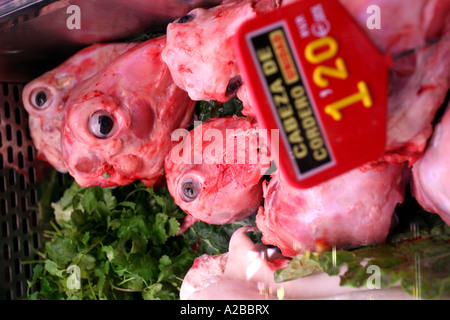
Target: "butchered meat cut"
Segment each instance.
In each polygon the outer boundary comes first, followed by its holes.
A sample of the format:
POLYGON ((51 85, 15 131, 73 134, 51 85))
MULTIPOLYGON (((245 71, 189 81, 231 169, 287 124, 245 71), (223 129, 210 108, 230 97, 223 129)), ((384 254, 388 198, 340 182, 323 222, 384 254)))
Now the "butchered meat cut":
POLYGON ((168 188, 176 203, 187 213, 197 219, 212 224, 223 224, 241 220, 256 212, 263 199, 261 180, 271 163, 267 150, 265 134, 261 134, 254 122, 245 117, 231 116, 233 117, 213 118, 198 125, 188 133, 182 135, 183 140, 172 148, 165 161, 165 169, 168 188))
POLYGON ((109 187, 128 184, 136 180, 140 180, 147 185, 153 185, 164 176, 164 159, 171 147, 171 134, 174 129, 188 126, 192 120, 194 105, 186 93, 175 85, 165 63, 161 59, 161 52, 167 42, 164 35, 139 44, 126 52, 93 77, 79 84, 70 94, 64 115, 62 129, 62 149, 64 161, 69 172, 81 186, 98 186, 109 187))
POLYGON ((416 49, 411 53, 395 59, 389 75, 388 107, 386 153, 381 160, 368 164, 312 188, 302 190, 291 187, 282 178, 278 171, 265 189, 265 207, 261 207, 257 216, 257 226, 262 231, 264 243, 279 246, 284 255, 291 256, 301 252, 329 250, 333 247, 345 249, 366 245, 383 243, 388 235, 396 205, 402 202, 406 184, 409 174, 405 164, 411 165, 421 156, 433 129, 432 123, 448 92, 450 80, 449 31, 449 14, 450 2, 430 1, 361 1, 342 0, 341 2, 379 49, 385 54, 396 56, 410 49, 416 49), (370 4, 378 5, 382 13, 382 29, 370 29, 366 27, 367 9, 370 4))
POLYGON ((411 165, 423 153, 427 141, 432 133, 432 123, 437 111, 444 101, 450 86, 450 57, 448 53, 450 49, 450 1, 430 0, 419 0, 415 1, 403 0, 394 1, 386 0, 367 1, 345 0, 339 0, 378 48, 384 53, 395 56, 411 49, 416 51, 395 60, 394 64, 390 70, 389 78, 387 136, 385 160, 393 162, 408 161, 411 165), (367 9, 371 5, 376 5, 380 8, 381 16, 381 25, 379 29, 369 29, 366 25, 368 17, 367 9))
POLYGON ((365 245, 369 245, 383 243, 388 235, 396 206, 404 201, 404 190, 410 174, 405 165, 384 163, 369 170, 362 170, 358 168, 308 189, 297 189, 290 186, 282 177, 277 170, 264 191, 265 200, 264 207, 260 207, 256 220, 257 227, 262 231, 264 243, 279 247, 285 256, 291 256, 308 251, 313 252, 320 252, 328 250, 334 247, 338 249, 347 249, 365 245))
POLYGON ((82 81, 91 77, 102 69, 113 60, 137 44, 135 41, 128 43, 117 43, 95 44, 81 50, 54 69, 49 71, 25 85, 22 96, 24 106, 29 115, 29 121, 30 133, 37 151, 38 157, 50 163, 54 168, 60 172, 67 172, 61 153, 61 130, 63 114, 68 96, 75 86, 82 81))
MULTIPOLYGON (((421 154, 432 131, 431 124, 438 109, 443 102, 450 85, 450 58, 448 54, 450 47, 450 1, 430 0, 400 0, 396 1, 384 0, 368 1, 348 0, 339 1, 383 54, 395 56, 414 49, 415 51, 395 60, 389 72, 389 87, 386 153, 383 160, 398 163, 408 160, 411 165, 421 154), (382 24, 381 29, 369 29, 366 24, 369 17, 367 10, 372 4, 380 7, 382 24)), ((167 29, 168 44, 163 53, 163 59, 168 65, 176 83, 188 93, 193 100, 211 100, 226 101, 236 93, 243 103, 243 114, 249 116, 255 116, 255 104, 252 100, 245 83, 242 83, 231 40, 235 35, 240 25, 251 18, 300 0, 269 1, 227 0, 220 5, 209 9, 197 9, 170 24, 167 29)))
POLYGON ((168 65, 175 82, 179 87, 187 91, 192 100, 215 100, 224 102, 237 95, 243 102, 243 114, 252 115, 251 103, 247 101, 247 93, 242 81, 232 42, 237 30, 243 22, 272 9, 277 6, 277 1, 269 0, 254 1, 250 0, 225 0, 219 5, 209 9, 196 8, 185 16, 168 25, 167 30, 167 45, 162 54, 162 58, 168 65))
POLYGON ((447 106, 446 112, 440 122, 436 125, 434 133, 428 144, 424 155, 412 166, 412 188, 413 194, 422 207, 429 212, 436 213, 450 226, 450 131, 450 106, 447 106))
POLYGON ((168 65, 176 84, 181 88, 187 91, 192 100, 215 100, 224 102, 233 97, 239 87, 239 69, 233 53, 232 38, 243 21, 255 16, 251 1, 228 0, 219 5, 209 9, 196 8, 186 15, 169 24, 167 28, 167 44, 162 54, 163 61, 168 65), (236 78, 236 86, 228 85, 236 78))

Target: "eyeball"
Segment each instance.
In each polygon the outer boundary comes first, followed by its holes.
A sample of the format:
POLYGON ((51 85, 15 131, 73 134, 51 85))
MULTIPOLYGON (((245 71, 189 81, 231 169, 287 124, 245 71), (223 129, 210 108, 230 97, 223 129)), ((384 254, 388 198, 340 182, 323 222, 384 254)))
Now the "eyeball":
POLYGON ((184 201, 189 202, 194 201, 198 196, 200 192, 200 189, 198 183, 194 180, 190 179, 186 179, 182 184, 180 189, 180 193, 181 197, 184 201))
POLYGON ((228 96, 233 96, 235 95, 242 84, 242 79, 240 75, 238 75, 230 79, 226 89, 225 95, 228 96))
POLYGON ((45 88, 37 88, 32 91, 32 92, 30 96, 30 104, 35 108, 40 110, 48 108, 50 106, 52 97, 50 91, 45 88))
POLYGON ((114 116, 110 113, 104 110, 100 110, 91 115, 89 119, 89 129, 92 134, 96 137, 100 139, 106 139, 112 136, 116 131, 116 127, 115 120, 114 116))

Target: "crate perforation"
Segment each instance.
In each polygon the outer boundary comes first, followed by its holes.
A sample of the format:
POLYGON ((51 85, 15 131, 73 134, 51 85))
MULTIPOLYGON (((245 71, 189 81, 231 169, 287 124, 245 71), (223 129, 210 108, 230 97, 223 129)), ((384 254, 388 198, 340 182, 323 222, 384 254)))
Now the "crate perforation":
POLYGON ((28 124, 28 115, 21 101, 21 96, 24 84, 8 83, 0 83, 0 223, 0 273, 0 299, 24 299, 27 291, 27 280, 31 280, 33 264, 26 262, 40 259, 36 252, 41 247, 41 236, 39 232, 39 214, 36 208, 39 201, 40 194, 36 187, 38 171, 40 173, 41 167, 36 168, 39 164, 35 155, 36 151, 33 144, 28 124))

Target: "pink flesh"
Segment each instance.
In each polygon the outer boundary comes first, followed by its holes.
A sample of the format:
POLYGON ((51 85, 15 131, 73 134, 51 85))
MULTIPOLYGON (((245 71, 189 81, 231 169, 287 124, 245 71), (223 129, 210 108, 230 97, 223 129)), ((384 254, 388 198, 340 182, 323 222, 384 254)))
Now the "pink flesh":
MULTIPOLYGON (((293 190, 275 176, 270 183, 265 194, 265 208, 261 208, 257 218, 258 226, 263 233, 265 242, 280 247, 285 255, 292 255, 306 250, 317 251, 329 249, 334 245, 341 249, 384 242, 389 229, 396 204, 403 201, 404 176, 400 166, 404 161, 408 161, 410 165, 420 157, 432 132, 432 122, 448 91, 450 82, 449 31, 449 16, 442 13, 449 13, 450 2, 434 1, 395 1, 382 0, 373 2, 342 0, 341 2, 383 53, 397 54, 409 49, 422 46, 435 37, 444 36, 439 42, 425 47, 410 55, 396 61, 390 72, 387 128, 387 150, 383 159, 394 164, 383 172, 367 172, 363 174, 357 169, 351 173, 340 176, 320 186, 302 191, 293 190), (371 4, 379 5, 382 13, 382 29, 369 30, 366 26, 367 7, 371 4)), ((371 169, 377 169, 379 164, 375 163, 371 169)))
POLYGON ((277 171, 265 189, 265 198, 264 207, 260 208, 256 218, 257 227, 263 232, 263 243, 275 245, 280 248, 284 256, 290 256, 307 251, 319 251, 329 250, 334 246, 338 249, 346 249, 366 245, 384 243, 389 230, 396 205, 403 201, 404 191, 406 181, 405 166, 385 163, 372 170, 363 171, 356 169, 335 178, 312 188, 301 190, 293 188, 282 179, 277 171))
POLYGON ((386 160, 393 162, 408 161, 411 165, 421 155, 432 132, 432 122, 437 111, 442 104, 450 85, 450 58, 448 54, 450 50, 450 1, 428 0, 411 1, 407 0, 392 1, 388 0, 365 1, 339 0, 345 7, 375 44, 383 53, 396 55, 410 49, 417 48, 438 37, 443 37, 439 42, 421 49, 414 53, 397 60, 390 71, 388 106, 386 160), (370 4, 379 6, 381 14, 381 28, 369 30, 366 26, 368 16, 367 9, 370 4))
POLYGON ((192 100, 215 100, 224 102, 233 97, 225 94, 228 83, 230 79, 240 74, 233 48, 232 40, 239 26, 245 21, 257 15, 258 11, 268 10, 272 6, 272 1, 259 1, 261 5, 254 9, 255 1, 247 0, 242 1, 234 0, 226 0, 221 4, 210 9, 195 9, 190 14, 194 15, 194 20, 181 24, 176 21, 168 25, 167 30, 168 43, 162 54, 163 59, 168 65, 175 82, 179 87, 187 91, 192 100))
POLYGON ((161 52, 165 44, 165 35, 139 44, 122 55, 93 77, 79 84, 70 95, 63 121, 62 145, 63 157, 70 174, 83 186, 102 186, 107 187, 127 184, 140 179, 147 185, 154 185, 164 174, 164 159, 171 146, 171 132, 180 127, 186 127, 192 119, 194 104, 188 97, 186 93, 175 85, 166 66, 161 59, 161 52), (108 112, 114 116, 116 131, 106 139, 99 139, 93 135, 88 126, 89 118, 98 110, 108 112))
POLYGON ((77 84, 83 80, 91 77, 102 69, 113 60, 120 55, 138 43, 122 43, 100 44, 92 45, 79 51, 60 65, 54 69, 33 80, 24 87, 22 100, 29 115, 30 132, 39 157, 49 162, 57 170, 61 172, 68 172, 62 159, 60 137, 61 123, 66 102, 71 91, 77 84), (43 109, 36 108, 32 100, 35 93, 44 88, 48 93, 48 99, 47 106, 43 109))
POLYGON ((438 125, 436 125, 434 133, 423 156, 412 166, 412 187, 414 196, 424 209, 430 212, 439 214, 444 221, 450 225, 450 168, 449 164, 450 154, 450 108, 448 105, 446 112, 438 125))
POLYGON ((260 141, 256 128, 252 122, 244 117, 233 116, 226 118, 214 118, 203 123, 191 131, 183 143, 176 144, 167 157, 165 165, 168 188, 175 201, 183 210, 197 219, 211 224, 222 224, 241 220, 256 212, 262 201, 262 195, 261 178, 270 166, 270 158, 257 151, 258 145, 265 147, 265 143, 260 141), (201 191, 196 199, 190 202, 184 200, 180 193, 183 184, 190 179, 196 181, 201 191), (226 143, 234 133, 242 132, 236 140, 237 144, 226 143), (245 154, 243 161, 239 161, 240 150, 244 150, 245 154), (186 157, 186 161, 178 158, 181 150, 186 157), (213 133, 212 137, 208 138, 207 133, 213 133))
MULTIPOLYGON (((446 36, 437 43, 397 61, 390 71, 387 128, 387 140, 385 160, 399 163, 407 160, 411 164, 420 156, 432 131, 431 123, 437 110, 443 102, 450 85, 450 58, 448 54, 450 47, 449 29, 450 23, 450 2, 435 0, 400 1, 383 0, 369 1, 339 0, 379 49, 386 54, 398 54, 410 49, 420 47, 436 37, 446 36), (382 24, 381 29, 368 29, 366 25, 369 15, 366 11, 370 4, 380 6, 382 24)), ((163 58, 169 65, 176 83, 182 88, 195 100, 227 100, 224 94, 228 81, 239 72, 231 42, 237 28, 242 22, 278 6, 274 1, 226 1, 221 5, 208 10, 202 9, 195 9, 196 17, 190 22, 184 24, 172 23, 167 27, 168 45, 163 54, 163 58), (225 9, 228 14, 221 14, 225 9)), ((239 99, 243 101, 245 115, 254 116, 255 104, 250 100, 244 84, 237 93, 239 99)), ((284 0, 281 5, 288 4, 298 0, 284 0)))
POLYGON ((448 55, 450 41, 448 37, 449 15, 445 16, 442 12, 449 12, 450 2, 430 1, 361 1, 341 0, 341 2, 383 53, 397 54, 409 49, 417 47, 438 36, 447 35, 438 42, 396 61, 390 72, 387 127, 387 150, 383 159, 393 164, 381 164, 377 162, 363 167, 372 169, 363 173, 357 169, 310 189, 296 190, 290 187, 276 173, 265 190, 265 206, 261 207, 257 216, 257 226, 262 231, 264 243, 278 246, 286 256, 292 256, 300 252, 328 250, 334 246, 340 249, 344 249, 384 242, 389 231, 391 221, 396 205, 402 202, 406 178, 403 165, 406 160, 411 164, 420 157, 432 132, 432 122, 448 91, 450 80, 450 59, 448 55), (366 27, 367 16, 367 7, 371 4, 379 5, 382 13, 382 28, 371 30, 366 27))

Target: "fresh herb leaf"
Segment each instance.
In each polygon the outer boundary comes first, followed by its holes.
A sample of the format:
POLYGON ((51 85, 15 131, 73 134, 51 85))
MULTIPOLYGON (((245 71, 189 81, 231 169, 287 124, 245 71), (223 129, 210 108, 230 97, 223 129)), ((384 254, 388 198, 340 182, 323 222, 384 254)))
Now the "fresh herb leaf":
POLYGON ((275 282, 281 282, 293 280, 307 276, 315 273, 320 271, 320 269, 316 263, 310 260, 309 254, 302 255, 298 255, 293 258, 290 262, 288 266, 284 268, 276 270, 274 274, 274 278, 275 282))
POLYGON ((28 282, 29 288, 38 285, 38 291, 28 295, 28 299, 178 299, 180 287, 185 274, 192 265, 195 258, 202 254, 218 254, 228 251, 229 240, 234 231, 245 225, 255 225, 255 215, 240 222, 219 226, 198 222, 182 235, 178 235, 180 228, 180 222, 186 215, 174 202, 167 188, 155 190, 138 183, 113 189, 96 187, 82 188, 74 182, 61 197, 51 204, 56 221, 50 221, 53 230, 47 230, 46 234, 49 238, 40 254, 44 259, 44 263, 35 266, 32 280, 28 282))
POLYGON ((236 96, 228 101, 222 103, 214 100, 208 101, 201 101, 197 103, 196 108, 196 113, 199 121, 205 121, 211 118, 218 117, 222 117, 234 115, 242 116, 241 110, 242 112, 243 107, 242 103, 236 96))
POLYGON ((342 250, 327 252, 320 254, 301 254, 293 258, 288 267, 277 271, 274 275, 276 281, 281 282, 300 278, 309 275, 311 271, 316 272, 317 268, 331 276, 340 276, 340 285, 358 288, 367 286, 368 281, 372 280, 375 270, 380 270, 378 284, 380 289, 390 287, 399 282, 404 291, 415 297, 426 299, 438 299, 450 296, 450 276, 449 272, 450 260, 450 228, 436 215, 422 211, 410 212, 409 229, 399 223, 397 230, 388 237, 387 243, 380 245, 369 246, 348 250, 342 250))
POLYGON ((328 252, 323 254, 311 257, 312 261, 316 262, 323 271, 330 275, 337 275, 345 264, 347 270, 340 276, 342 285, 357 287, 366 286, 368 279, 372 274, 369 270, 381 270, 379 282, 380 288, 387 288, 400 281, 402 287, 407 293, 425 299, 437 299, 450 294, 450 276, 447 269, 450 264, 450 234, 432 236, 404 242, 393 245, 388 244, 366 247, 350 251, 337 251, 335 260, 333 263, 332 253, 328 252), (372 266, 378 269, 371 269, 372 266))
POLYGON ((187 246, 184 237, 178 236, 180 221, 185 215, 179 207, 175 205, 166 187, 157 191, 138 183, 113 189, 96 187, 82 188, 74 182, 52 206, 55 214, 64 212, 64 218, 51 222, 54 230, 47 230, 46 234, 49 238, 40 254, 44 258, 43 263, 35 266, 32 280, 28 282, 29 287, 38 285, 39 291, 28 295, 28 299, 178 299, 182 279, 191 266, 197 254, 187 246))
MULTIPOLYGON (((183 236, 188 246, 196 248, 197 252, 211 255, 215 255, 227 252, 228 250, 229 242, 234 231, 244 226, 256 226, 255 221, 256 213, 250 217, 241 221, 223 225, 216 225, 208 224, 199 220, 187 230, 183 236)), ((260 236, 252 232, 251 237, 254 242, 258 242, 260 240, 260 236)))

